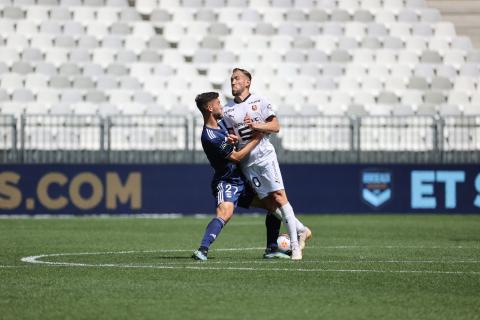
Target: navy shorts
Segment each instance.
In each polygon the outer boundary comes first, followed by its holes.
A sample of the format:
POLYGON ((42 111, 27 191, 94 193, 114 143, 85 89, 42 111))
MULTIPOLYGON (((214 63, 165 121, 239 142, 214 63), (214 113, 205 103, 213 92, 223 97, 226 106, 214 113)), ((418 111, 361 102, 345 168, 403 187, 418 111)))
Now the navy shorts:
POLYGON ((253 190, 248 183, 235 183, 224 181, 219 181, 213 191, 213 194, 216 200, 216 204, 217 208, 222 202, 233 202, 235 207, 239 206, 243 208, 249 208, 255 194, 253 190))

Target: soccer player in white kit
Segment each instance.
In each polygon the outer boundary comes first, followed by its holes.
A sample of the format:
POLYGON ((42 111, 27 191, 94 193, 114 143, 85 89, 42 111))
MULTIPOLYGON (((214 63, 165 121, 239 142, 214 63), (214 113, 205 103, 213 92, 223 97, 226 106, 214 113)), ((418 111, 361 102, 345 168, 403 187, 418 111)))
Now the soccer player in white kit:
POLYGON ((275 150, 269 139, 269 134, 279 132, 280 127, 272 106, 266 99, 250 92, 251 74, 244 69, 236 68, 232 71, 231 82, 232 93, 234 100, 229 102, 224 108, 224 120, 227 125, 239 138, 239 145, 240 149, 250 141, 254 131, 261 131, 265 135, 258 145, 240 163, 243 173, 259 197, 267 207, 276 208, 287 228, 291 240, 292 254, 292 260, 302 260, 302 250, 306 242, 311 236, 311 231, 296 218, 292 207, 287 198, 275 150))

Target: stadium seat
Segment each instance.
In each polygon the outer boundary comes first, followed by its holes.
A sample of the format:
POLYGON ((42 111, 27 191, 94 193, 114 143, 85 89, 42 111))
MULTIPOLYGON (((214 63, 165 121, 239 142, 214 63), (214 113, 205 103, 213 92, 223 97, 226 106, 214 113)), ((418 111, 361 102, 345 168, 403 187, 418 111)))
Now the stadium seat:
POLYGON ((456 91, 474 92, 477 90, 477 86, 475 78, 471 77, 460 76, 455 79, 454 84, 454 88, 452 88, 456 91))
POLYGON ((409 105, 399 104, 401 105, 398 105, 393 108, 393 115, 396 116, 413 116, 415 112, 414 111, 413 107, 409 105))
POLYGON ((388 36, 389 37, 385 37, 382 41, 383 48, 388 49, 398 50, 404 48, 404 43, 400 38, 396 37, 388 36))
POLYGON ((413 37, 407 37, 405 40, 405 45, 406 49, 414 51, 418 51, 422 52, 428 49, 428 42, 426 38, 415 36, 411 36, 413 37))
POLYGON ((417 24, 413 24, 412 30, 412 34, 413 36, 426 37, 428 38, 433 36, 434 32, 434 31, 430 25, 431 24, 423 23, 415 23, 417 24))
POLYGON ((79 66, 77 64, 69 62, 66 62, 58 66, 58 72, 60 75, 69 76, 81 75, 81 70, 79 66))
POLYGON ((437 110, 436 109, 435 105, 430 103, 425 103, 418 106, 416 112, 417 115, 432 116, 436 115, 437 110))
POLYGON ((359 91, 353 95, 353 101, 356 105, 361 106, 363 107, 368 114, 368 109, 370 106, 375 104, 375 99, 374 95, 370 92, 363 91, 359 91), (367 106, 366 108, 364 107, 367 106))
POLYGON ((451 45, 452 49, 457 49, 465 51, 469 51, 473 49, 473 46, 471 41, 469 37, 461 36, 457 37, 454 37, 451 42, 451 45))
POLYGON ((350 104, 347 109, 347 113, 351 116, 356 117, 363 117, 368 115, 368 112, 363 105, 355 104, 350 104))
MULTIPOLYGON (((139 91, 135 91, 132 98, 134 102, 144 106, 150 104, 155 103, 155 99, 153 95, 147 92, 138 90, 139 91)), ((146 112, 144 111, 146 110, 142 110, 142 113, 146 112)))
POLYGON ((469 51, 466 56, 466 62, 469 63, 475 63, 480 64, 480 50, 471 50, 473 51, 469 51))
MULTIPOLYGON (((42 52, 38 49, 34 48, 27 48, 22 51, 22 59, 23 61, 27 61, 38 62, 43 60, 43 56, 42 52)), ((19 59, 12 53, 8 52, 9 51, 4 51, 5 55, 4 54, 1 60, 11 64, 14 61, 19 59)))
POLYGON ((455 28, 451 22, 439 22, 435 24, 435 35, 441 37, 452 39, 456 36, 455 28))
MULTIPOLYGON (((393 112, 394 107, 392 105, 384 104, 374 104, 370 106, 369 105, 368 110, 369 114, 373 116, 391 116, 393 112)), ((384 146, 385 149, 388 146, 384 146)))
POLYGON ((398 61, 400 64, 409 65, 410 67, 414 66, 419 63, 419 56, 415 51, 411 51, 403 50, 404 51, 400 51, 398 55, 398 61))
POLYGON ((419 18, 414 10, 410 9, 402 9, 398 14, 397 18, 399 22, 401 22, 414 23, 419 21, 419 18))
POLYGON ((98 64, 92 63, 84 63, 82 67, 82 71, 83 75, 88 76, 97 76, 102 75, 104 74, 104 70, 102 66, 98 64))
POLYGON ((103 116, 117 115, 119 114, 119 110, 118 109, 114 104, 108 103, 100 103, 98 109, 98 113, 103 116))
POLYGON ((127 75, 129 72, 128 68, 125 65, 117 63, 110 63, 106 68, 106 73, 110 75, 119 76, 127 75))
POLYGON ((384 92, 380 92, 377 98, 377 103, 383 105, 389 105, 396 104, 399 102, 399 98, 395 93, 387 91, 382 91, 384 92))
POLYGON ((132 33, 132 30, 128 24, 123 22, 113 22, 108 29, 111 34, 116 35, 127 35, 132 33))
POLYGON ((321 23, 325 22, 329 20, 329 16, 327 12, 325 10, 316 8, 311 10, 310 9, 308 16, 309 21, 314 22, 321 23))
MULTIPOLYGON (((102 38, 101 45, 102 47, 108 49, 120 49, 124 47, 125 38, 117 35, 108 35, 102 38)), ((131 46, 131 44, 128 45, 131 46)))
MULTIPOLYGON (((115 61, 119 63, 129 64, 137 61, 137 57, 136 53, 131 50, 118 50, 115 55, 115 61)), ((140 61, 143 61, 143 57, 142 60, 140 61)))
MULTIPOLYGON (((428 79, 432 79, 434 77, 435 73, 435 64, 426 63, 423 63, 416 65, 413 72, 416 77, 422 78, 428 81, 428 79)), ((417 81, 418 83, 418 80, 414 80, 414 82, 417 81)))
POLYGON ((415 111, 423 102, 423 94, 421 90, 407 90, 402 93, 401 98, 401 104, 407 106, 411 106, 415 111))
POLYGON ((33 92, 28 89, 22 88, 18 88, 12 91, 11 99, 13 102, 17 102, 24 103, 33 102, 35 99, 33 92))
POLYGON ((135 9, 127 7, 126 7, 120 11, 120 21, 126 22, 141 21, 142 19, 139 13, 135 9))
POLYGON ((30 63, 21 61, 17 61, 13 63, 11 67, 11 71, 12 73, 16 73, 24 75, 31 73, 34 70, 32 65, 30 63))
POLYGON ((153 50, 166 49, 170 47, 170 45, 166 39, 162 36, 158 35, 153 35, 148 41, 148 48, 153 50))
POLYGON ((49 105, 58 104, 60 101, 60 94, 58 90, 48 90, 42 89, 44 90, 39 90, 37 94, 36 95, 36 99, 39 104, 45 106, 46 112, 48 112, 50 108, 47 108, 47 104, 49 107, 49 105))
POLYGON ((412 73, 412 68, 413 68, 412 64, 393 64, 389 66, 390 72, 391 75, 397 77, 402 77, 407 79, 411 77, 412 73))
POLYGON ((406 82, 404 77, 398 77, 392 76, 394 77, 389 77, 385 80, 384 87, 389 90, 396 93, 403 92, 406 88, 406 82))
POLYGON ((452 65, 456 67, 457 69, 462 65, 465 63, 465 53, 461 50, 452 49, 444 52, 443 62, 448 65, 452 65))
POLYGON ((78 89, 93 89, 95 86, 95 82, 89 77, 83 76, 79 76, 74 78, 73 79, 72 87, 78 89))
POLYGON ((60 100, 62 105, 65 104, 72 104, 82 102, 84 99, 84 92, 81 90, 75 89, 72 89, 68 90, 62 90, 60 94, 60 100))
POLYGON ((381 80, 377 77, 369 77, 362 80, 362 87, 363 89, 373 93, 380 91, 383 87, 381 80))
POLYGON ((424 94, 424 102, 428 104, 438 105, 442 104, 446 102, 446 98, 444 94, 442 92, 438 91, 426 91, 424 94))
POLYGON ((426 90, 429 88, 429 84, 427 80, 424 78, 416 76, 412 76, 414 77, 411 77, 407 85, 409 89, 420 90, 426 90))
POLYGON ((35 72, 39 74, 43 74, 49 76, 55 75, 57 74, 57 70, 55 66, 51 63, 45 62, 36 62, 35 65, 35 72))
POLYGON ((344 34, 344 29, 343 24, 336 22, 327 22, 323 25, 322 32, 323 34, 329 36, 337 37, 345 35, 344 34))
POLYGON ((348 11, 340 9, 335 9, 331 11, 330 17, 331 21, 344 22, 350 21, 351 19, 351 17, 348 11))
POLYGON ((79 115, 92 115, 98 113, 98 104, 94 103, 84 102, 82 103, 76 103, 72 105, 73 113, 79 115))
POLYGON ((121 107, 124 103, 128 103, 132 101, 132 92, 130 91, 119 89, 115 89, 117 90, 110 90, 106 91, 106 93, 108 97, 108 102, 114 105, 119 106, 121 107))
POLYGON ((431 89, 436 90, 449 90, 453 88, 453 84, 452 83, 448 78, 440 77, 434 77, 431 82, 431 89))
POLYGON ((452 104, 442 104, 438 106, 438 113, 443 116, 457 116, 461 115, 461 111, 458 105, 452 104))
POLYGON ((450 91, 448 97, 448 104, 450 105, 463 107, 464 106, 470 104, 469 96, 466 92, 462 91, 450 91))
POLYGON ((434 37, 430 39, 428 43, 428 48, 433 51, 443 52, 446 50, 450 49, 450 42, 449 40, 445 38, 434 37))
POLYGON ((34 73, 26 75, 25 80, 25 88, 27 88, 31 89, 36 92, 40 92, 45 89, 47 88, 48 84, 49 77, 45 75, 37 73, 34 73))
POLYGON ((436 72, 437 76, 448 78, 453 78, 457 77, 457 71, 453 66, 447 65, 441 64, 443 65, 437 65, 436 68, 436 72))

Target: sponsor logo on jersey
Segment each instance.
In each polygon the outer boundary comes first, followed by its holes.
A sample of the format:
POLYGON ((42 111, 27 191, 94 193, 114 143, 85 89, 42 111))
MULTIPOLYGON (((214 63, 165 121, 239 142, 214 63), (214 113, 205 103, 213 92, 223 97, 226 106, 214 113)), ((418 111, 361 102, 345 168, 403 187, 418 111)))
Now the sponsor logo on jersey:
POLYGON ((361 186, 362 197, 363 201, 374 208, 379 208, 390 200, 392 196, 392 176, 391 172, 387 171, 371 170, 366 170, 362 172, 361 181, 361 186))
POLYGON ((252 105, 250 104, 260 103, 261 102, 260 99, 257 99, 257 100, 249 102, 247 103, 249 104, 252 105))
POLYGON ((253 104, 255 105, 252 105, 251 109, 253 110, 251 111, 256 111, 257 109, 257 105, 253 104))

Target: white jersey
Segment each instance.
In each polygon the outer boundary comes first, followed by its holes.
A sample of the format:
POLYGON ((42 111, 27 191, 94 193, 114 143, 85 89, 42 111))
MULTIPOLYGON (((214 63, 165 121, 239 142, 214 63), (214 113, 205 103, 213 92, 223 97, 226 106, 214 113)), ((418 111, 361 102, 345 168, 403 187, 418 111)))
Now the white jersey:
MULTIPOLYGON (((264 123, 266 119, 272 116, 275 116, 272 105, 265 99, 254 94, 250 94, 243 102, 237 103, 232 100, 224 107, 224 120, 228 128, 233 130, 235 134, 239 137, 239 149, 243 148, 250 140, 253 132, 254 131, 244 124, 244 119, 247 113, 253 122, 257 122, 264 123)), ((242 167, 247 167, 253 164, 257 164, 264 161, 276 156, 275 150, 269 139, 269 134, 265 134, 259 144, 241 162, 242 167)))

